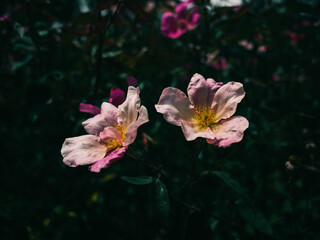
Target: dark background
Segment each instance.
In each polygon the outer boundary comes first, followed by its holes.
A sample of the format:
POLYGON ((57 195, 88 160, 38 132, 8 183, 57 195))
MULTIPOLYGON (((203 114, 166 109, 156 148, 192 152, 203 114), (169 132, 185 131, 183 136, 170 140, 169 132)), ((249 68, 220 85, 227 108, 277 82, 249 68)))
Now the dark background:
POLYGON ((0 14, 8 17, 0 22, 0 48, 1 52, 0 103, 1 118, 0 131, 1 160, 0 177, 0 239, 246 239, 320 239, 320 229, 319 96, 319 76, 320 7, 318 1, 257 1, 245 4, 237 11, 232 7, 212 7, 209 2, 195 1, 202 16, 198 27, 177 39, 166 38, 161 35, 160 20, 163 12, 174 8, 164 1, 154 1, 155 7, 149 12, 142 11, 146 5, 146 0, 125 1, 117 15, 106 9, 107 18, 88 13, 102 4, 97 1, 81 0, 66 1, 29 0, 25 1, 1 1, 0 14), (147 167, 137 160, 127 156, 97 174, 89 172, 87 166, 72 168, 63 165, 60 151, 64 138, 86 134, 80 123, 92 115, 78 112, 80 102, 99 105, 108 99, 111 88, 127 89, 126 76, 134 76, 138 80, 142 104, 148 107, 150 122, 140 127, 132 151, 144 161, 151 162, 152 167, 147 167), (180 128, 167 123, 154 107, 163 89, 170 86, 186 91, 191 76, 196 72, 221 82, 236 81, 243 83, 247 95, 238 106, 236 115, 246 116, 250 123, 242 141, 225 149, 195 141, 187 143, 180 128), (220 57, 227 58, 227 69, 218 70, 206 63, 206 56, 218 49, 220 57), (122 176, 149 176, 154 178, 152 184, 136 185, 122 180, 122 176), (142 133, 147 133, 153 140, 143 145, 142 133), (238 43, 243 40, 250 42, 254 48, 248 49, 238 43), (219 177, 211 171, 222 171, 229 174, 219 177), (266 46, 266 52, 257 51, 261 45, 266 46), (289 37, 292 33, 296 34, 296 42, 289 37), (212 172, 197 177, 205 171, 212 172), (195 169, 191 169, 195 159, 195 169))

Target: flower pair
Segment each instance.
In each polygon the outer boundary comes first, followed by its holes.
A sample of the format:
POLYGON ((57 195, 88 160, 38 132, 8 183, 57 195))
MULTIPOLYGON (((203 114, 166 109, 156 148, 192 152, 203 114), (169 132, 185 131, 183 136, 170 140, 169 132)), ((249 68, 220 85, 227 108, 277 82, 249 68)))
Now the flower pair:
MULTIPOLYGON (((223 147, 229 146, 233 143, 241 141, 244 130, 248 128, 249 124, 246 118, 239 116, 233 116, 236 110, 238 103, 244 98, 245 94, 242 83, 230 82, 224 85, 220 82, 215 82, 212 78, 205 79, 199 74, 194 74, 187 89, 188 97, 178 89, 170 87, 164 89, 158 103, 154 106, 158 112, 163 114, 164 118, 170 123, 181 127, 186 140, 190 141, 200 137, 205 138, 207 143, 223 147)), ((123 157, 129 145, 134 142, 137 135, 137 130, 139 126, 149 121, 148 116, 147 109, 140 104, 139 89, 129 85, 127 96, 125 101, 117 107, 110 103, 104 102, 100 109, 91 105, 81 105, 80 110, 92 113, 97 115, 81 123, 89 134, 72 138, 67 138, 63 144, 61 151, 64 163, 72 167, 82 165, 93 164, 89 167, 90 171, 97 172, 123 157)))

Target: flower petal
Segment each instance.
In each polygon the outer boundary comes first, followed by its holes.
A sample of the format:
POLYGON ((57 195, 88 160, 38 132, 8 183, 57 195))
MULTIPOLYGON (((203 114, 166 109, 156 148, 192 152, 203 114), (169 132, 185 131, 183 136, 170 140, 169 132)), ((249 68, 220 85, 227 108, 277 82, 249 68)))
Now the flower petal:
POLYGON ((102 141, 113 140, 113 139, 117 141, 120 145, 121 143, 122 145, 123 137, 115 127, 112 127, 111 126, 104 128, 105 129, 101 132, 100 132, 99 136, 102 141))
POLYGON ((126 152, 127 148, 128 147, 124 147, 113 151, 104 158, 102 160, 98 161, 89 167, 89 169, 91 172, 95 172, 99 173, 102 168, 107 168, 109 167, 111 163, 115 162, 123 157, 125 152, 126 152))
POLYGON ((192 12, 189 17, 188 22, 188 30, 191 30, 195 28, 198 24, 201 17, 201 15, 200 14, 196 12, 192 12))
POLYGON ((207 139, 207 143, 216 145, 220 147, 227 147, 234 143, 241 141, 243 137, 243 132, 249 127, 249 123, 247 119, 241 116, 234 116, 229 119, 225 120, 221 120, 218 124, 217 128, 213 130, 214 134, 216 135, 216 139, 210 140, 212 139, 207 139))
POLYGON ((140 99, 139 95, 140 91, 139 88, 136 88, 132 86, 128 87, 127 97, 124 103, 119 106, 118 109, 118 120, 120 124, 127 128, 131 123, 136 121, 137 119, 138 111, 140 107, 140 99))
POLYGON ((126 138, 124 142, 124 146, 128 146, 129 144, 133 143, 136 137, 138 127, 145 123, 149 121, 148 117, 148 113, 146 107, 142 105, 139 111, 139 116, 137 121, 130 124, 125 135, 126 135, 126 138))
POLYGON ((214 96, 218 89, 222 86, 222 82, 215 82, 213 79, 209 78, 207 80, 201 75, 197 73, 196 72, 191 79, 187 90, 189 98, 192 104, 196 106, 211 106, 214 96))
POLYGON ((214 139, 215 138, 215 134, 212 132, 210 128, 208 128, 205 130, 201 130, 194 126, 191 122, 181 121, 181 127, 184 135, 187 141, 191 141, 194 140, 199 137, 210 139, 214 139))
POLYGON ((218 89, 218 90, 214 96, 211 108, 216 110, 216 122, 220 121, 220 119, 226 119, 230 117, 235 113, 237 106, 238 103, 244 98, 245 94, 242 84, 237 82, 229 82, 218 89))
POLYGON ((157 112, 162 113, 165 119, 170 123, 174 125, 181 126, 181 120, 189 121, 194 115, 194 112, 193 107, 190 103, 186 95, 180 90, 175 88, 169 87, 164 89, 160 97, 158 104, 155 105, 157 112))
POLYGON ((124 91, 119 88, 115 89, 111 89, 110 94, 109 103, 110 103, 117 107, 125 101, 125 95, 124 91))
POLYGON ((128 76, 126 79, 129 87, 130 86, 137 87, 135 86, 139 83, 138 82, 136 78, 132 76, 128 76))
POLYGON ((84 165, 92 163, 101 160, 105 155, 107 150, 104 146, 99 143, 99 137, 92 135, 85 135, 71 138, 66 138, 62 146, 61 153, 63 157, 63 162, 67 165, 71 167, 75 167, 79 165, 84 165))
POLYGON ((164 36, 172 38, 176 38, 176 34, 178 30, 178 20, 176 16, 172 13, 168 12, 166 12, 162 15, 161 22, 161 31, 164 36), (173 35, 174 37, 171 36, 173 35))
POLYGON ((187 18, 188 11, 187 7, 188 3, 182 2, 180 3, 179 3, 175 9, 175 12, 178 18, 178 19, 182 19, 186 20, 187 18))
POLYGON ((105 102, 101 104, 101 113, 96 115, 92 118, 90 118, 83 122, 82 124, 86 131, 90 134, 99 135, 99 133, 103 131, 104 128, 109 126, 113 126, 118 123, 117 122, 117 108, 113 105, 109 103, 105 102))
POLYGON ((92 113, 90 114, 96 115, 100 113, 100 108, 93 105, 89 104, 80 103, 79 110, 81 112, 92 113))

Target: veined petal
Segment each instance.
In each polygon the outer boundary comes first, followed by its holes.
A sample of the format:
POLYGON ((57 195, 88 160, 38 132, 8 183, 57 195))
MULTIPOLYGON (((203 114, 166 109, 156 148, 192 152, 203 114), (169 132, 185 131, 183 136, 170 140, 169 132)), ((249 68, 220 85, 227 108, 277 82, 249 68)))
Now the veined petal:
POLYGON ((98 135, 105 127, 110 126, 117 124, 117 108, 113 105, 109 103, 105 102, 103 102, 101 108, 101 113, 96 115, 92 118, 90 118, 83 122, 82 124, 86 131, 91 134, 98 135))
POLYGON ((106 168, 110 166, 110 164, 122 158, 127 149, 127 147, 123 147, 119 149, 113 151, 104 158, 102 160, 98 161, 89 167, 89 170, 92 172, 101 172, 99 171, 103 168, 106 168))
POLYGON ((110 127, 103 128, 105 129, 101 132, 100 132, 99 136, 102 141, 112 140, 116 140, 119 144, 122 144, 123 138, 122 134, 114 127, 108 126, 110 127))
POLYGON ((249 127, 249 123, 247 119, 241 116, 235 116, 225 120, 221 120, 218 124, 218 125, 213 131, 216 137, 215 139, 207 139, 207 143, 216 145, 220 147, 227 147, 234 143, 241 141, 243 137, 243 132, 249 127))
POLYGON ((145 123, 149 121, 148 117, 148 113, 146 107, 142 105, 139 111, 139 116, 137 121, 130 124, 125 135, 126 135, 126 138, 124 142, 124 146, 128 146, 129 144, 133 143, 136 137, 137 133, 138 127, 145 123))
POLYGON ((196 72, 191 79, 187 90, 189 98, 191 102, 194 106, 211 106, 214 96, 219 88, 222 86, 222 82, 215 82, 213 79, 209 78, 206 81, 205 78, 201 75, 197 73, 196 72))
POLYGON ((139 88, 136 88, 132 86, 128 87, 127 97, 124 103, 118 106, 118 121, 123 127, 127 128, 129 125, 137 120, 138 111, 140 107, 140 99, 139 95, 140 91, 139 88))
POLYGON ((157 112, 162 113, 165 119, 170 123, 174 125, 181 126, 181 120, 189 121, 194 115, 194 110, 187 97, 181 90, 175 88, 169 87, 164 89, 160 97, 158 104, 155 105, 157 112))
POLYGON ((95 115, 100 113, 100 108, 93 105, 89 104, 80 103, 79 110, 80 112, 84 112, 89 113, 95 115))
POLYGON ((215 109, 216 115, 216 122, 217 122, 221 119, 226 119, 230 117, 235 113, 237 106, 238 103, 244 98, 245 94, 245 92, 241 83, 237 82, 230 82, 226 84, 219 88, 214 96, 213 101, 211 107, 213 109, 215 109))
POLYGON ((92 163, 101 160, 105 156, 107 148, 99 143, 99 137, 92 135, 84 135, 80 136, 71 138, 66 138, 62 146, 61 153, 63 157, 63 162, 67 165, 71 167, 75 167, 79 165, 84 165, 92 163))
POLYGON ((201 130, 194 125, 190 122, 181 121, 181 127, 184 135, 187 141, 190 141, 194 140, 199 137, 210 139, 214 139, 215 137, 215 135, 210 128, 204 129, 206 130, 201 130))

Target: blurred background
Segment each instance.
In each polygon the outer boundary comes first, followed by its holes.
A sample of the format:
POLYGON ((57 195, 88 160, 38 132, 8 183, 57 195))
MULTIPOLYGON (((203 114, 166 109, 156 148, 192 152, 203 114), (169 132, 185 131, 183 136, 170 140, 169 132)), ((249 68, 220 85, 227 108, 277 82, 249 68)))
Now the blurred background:
POLYGON ((202 16, 197 26, 176 39, 165 37, 161 32, 161 17, 165 11, 174 13, 178 1, 144 0, 100 0, 39 0, 17 1, 1 1, 0 10, 0 49, 1 53, 0 80, 0 105, 1 117, 0 134, 1 156, 0 239, 176 239, 320 239, 320 166, 319 157, 320 131, 319 80, 320 5, 318 1, 278 0, 244 1, 195 1, 190 5, 202 16), (98 106, 104 101, 108 101, 111 88, 121 88, 126 92, 128 75, 137 78, 142 104, 148 108, 150 122, 140 127, 132 150, 136 155, 152 164, 151 168, 127 156, 97 174, 88 171, 88 166, 72 168, 64 166, 60 152, 64 138, 86 134, 81 123, 92 115, 79 112, 79 103, 88 103, 98 106), (164 87, 176 87, 185 92, 191 77, 195 72, 222 82, 237 81, 244 85, 246 96, 238 106, 236 115, 246 116, 250 123, 242 141, 224 149, 197 140, 187 143, 180 128, 167 123, 154 107, 164 87), (147 176, 154 180, 150 184, 139 185, 122 180, 123 176, 137 177, 147 176), (192 177, 193 170, 197 177, 192 177))

